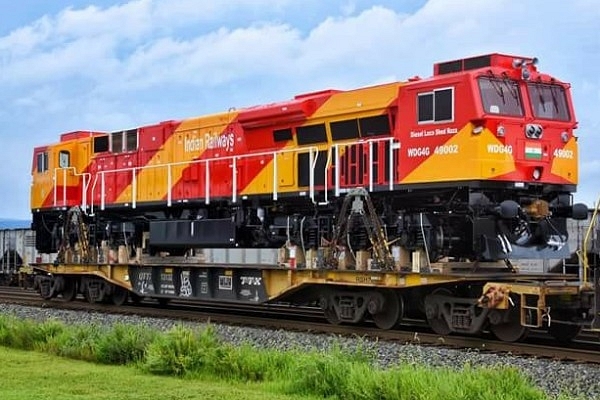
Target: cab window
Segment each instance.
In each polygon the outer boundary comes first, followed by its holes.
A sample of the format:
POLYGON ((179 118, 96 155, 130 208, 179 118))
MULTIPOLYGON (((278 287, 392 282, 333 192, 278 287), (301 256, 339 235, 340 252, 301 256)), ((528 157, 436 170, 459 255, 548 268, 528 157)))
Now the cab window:
POLYGON ((37 154, 37 158, 36 162, 37 166, 37 172, 40 173, 44 172, 48 170, 48 153, 46 152, 41 152, 37 154))
POLYGON ((553 84, 546 84, 534 82, 535 83, 528 83, 528 88, 531 105, 535 118, 548 119, 563 121, 570 121, 570 114, 564 88, 561 86, 553 84))
POLYGON ((516 81, 509 79, 503 79, 492 77, 480 77, 478 81, 483 109, 486 114, 494 114, 512 116, 523 116, 523 108, 521 100, 521 96, 519 86, 516 81))
POLYGON ((418 94, 417 99, 417 114, 418 122, 421 123, 448 122, 454 119, 454 88, 444 88, 418 94))
POLYGON ((59 168, 66 168, 70 167, 70 152, 63 150, 62 149, 59 153, 59 168))

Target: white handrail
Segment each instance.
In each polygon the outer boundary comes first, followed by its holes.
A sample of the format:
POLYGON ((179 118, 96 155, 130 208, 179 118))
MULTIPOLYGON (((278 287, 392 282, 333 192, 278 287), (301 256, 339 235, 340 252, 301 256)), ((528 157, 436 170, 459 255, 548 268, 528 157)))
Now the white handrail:
MULTIPOLYGON (((270 156, 273 160, 273 187, 272 196, 273 200, 278 200, 278 156, 287 153, 299 154, 308 151, 309 155, 309 197, 315 203, 315 172, 319 157, 319 148, 315 146, 290 149, 284 149, 274 152, 262 152, 194 160, 140 166, 100 171, 96 174, 92 187, 92 197, 90 204, 92 215, 94 208, 94 195, 99 174, 101 179, 100 209, 104 210, 106 205, 105 200, 106 190, 105 173, 132 172, 132 208, 137 207, 137 172, 154 168, 167 168, 167 206, 172 206, 172 167, 187 166, 205 163, 205 204, 210 204, 210 166, 211 162, 232 160, 232 202, 237 202, 237 181, 238 173, 237 169, 238 161, 246 158, 270 156)), ((328 156, 325 168, 325 200, 328 201, 327 187, 328 181, 326 173, 333 157, 335 165, 334 175, 335 179, 334 192, 336 197, 341 196, 341 181, 340 146, 347 148, 354 145, 368 145, 368 182, 369 192, 374 190, 374 171, 373 160, 374 154, 373 143, 389 142, 389 165, 388 172, 389 190, 393 190, 394 182, 394 150, 399 148, 400 143, 394 141, 393 137, 366 139, 361 139, 349 142, 336 143, 328 148, 328 156)), ((84 192, 87 196, 87 189, 91 180, 91 174, 86 173, 90 178, 84 192)))
POLYGON ((236 204, 237 198, 237 161, 236 163, 237 158, 235 157, 233 158, 232 167, 233 168, 232 175, 232 202, 236 204))
POLYGON ((394 150, 398 148, 399 142, 395 142, 393 137, 386 137, 384 138, 366 139, 368 140, 360 139, 355 141, 339 143, 335 143, 333 147, 335 150, 335 196, 339 197, 341 193, 340 180, 341 176, 340 174, 341 168, 340 161, 341 157, 340 152, 340 148, 342 145, 346 149, 351 146, 368 144, 368 158, 367 162, 368 166, 368 181, 369 191, 372 192, 374 188, 373 151, 373 144, 381 142, 389 142, 389 166, 388 170, 389 190, 393 190, 394 168, 394 150))
POLYGON ((341 167, 340 162, 339 145, 337 142, 334 147, 335 149, 335 196, 338 197, 340 196, 340 183, 341 173, 340 175, 341 167))
MULTIPOLYGON (((141 171, 149 169, 166 167, 168 174, 167 179, 168 183, 167 194, 167 203, 172 202, 172 197, 171 190, 172 184, 171 179, 171 171, 173 167, 180 166, 186 166, 204 163, 206 164, 205 173, 205 203, 210 204, 210 163, 216 161, 223 161, 232 160, 232 163, 237 166, 237 160, 254 157, 258 157, 271 156, 275 157, 280 154, 291 153, 300 153, 309 150, 311 161, 309 166, 310 170, 310 197, 314 202, 314 171, 318 155, 318 148, 314 146, 306 147, 291 149, 283 149, 276 152, 266 152, 252 153, 241 155, 234 155, 223 157, 215 157, 206 159, 202 159, 140 166, 114 169, 101 171, 96 174, 92 188, 92 193, 96 191, 96 186, 99 174, 101 177, 101 202, 100 209, 105 210, 105 197, 106 191, 105 178, 105 174, 110 173, 114 173, 136 171, 141 171), (317 157, 315 157, 313 152, 317 152, 317 157)), ((231 196, 233 201, 237 201, 237 168, 234 168, 233 177, 235 178, 232 184, 235 193, 231 196)), ((91 208, 93 214, 93 197, 92 195, 91 208)), ((274 170, 274 176, 278 172, 274 170)))
POLYGON ((209 163, 207 160, 205 168, 205 204, 209 205, 210 201, 210 170, 209 163))
POLYGON ((87 191, 89 184, 91 180, 91 174, 86 172, 82 173, 78 173, 76 168, 72 166, 68 167, 64 167, 54 168, 53 173, 53 181, 54 185, 53 192, 53 203, 54 207, 58 207, 58 196, 57 192, 58 180, 58 171, 62 171, 63 184, 62 197, 62 206, 67 206, 67 171, 72 170, 73 172, 73 177, 82 177, 83 181, 82 189, 82 193, 81 208, 86 211, 87 207, 87 191))
POLYGON ((132 208, 134 209, 136 208, 137 188, 136 170, 134 168, 132 171, 132 208))
POLYGON ((368 167, 369 175, 369 192, 373 192, 373 142, 369 140, 368 145, 369 145, 368 152, 368 167))
POLYGON ((310 150, 309 153, 309 169, 310 167, 309 174, 309 195, 310 199, 314 202, 314 169, 315 169, 318 156, 318 149, 317 151, 317 155, 316 159, 315 157, 312 150, 310 150))
POLYGON ((274 153, 273 156, 273 195, 272 199, 276 201, 278 198, 278 188, 277 169, 278 167, 277 162, 277 153, 274 153))
POLYGON ((172 206, 172 193, 171 189, 172 185, 172 175, 171 165, 167 165, 167 206, 170 207, 172 206))

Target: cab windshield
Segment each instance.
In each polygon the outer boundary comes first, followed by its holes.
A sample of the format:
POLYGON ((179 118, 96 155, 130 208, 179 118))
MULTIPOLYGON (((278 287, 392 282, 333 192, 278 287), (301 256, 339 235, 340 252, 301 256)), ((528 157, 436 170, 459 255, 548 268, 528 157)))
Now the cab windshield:
POLYGON ((523 116, 523 109, 519 87, 517 82, 508 78, 504 79, 493 77, 480 77, 478 80, 483 107, 486 114, 495 114, 513 116, 523 116))
POLYGON ((570 115, 568 107, 564 88, 558 85, 538 83, 527 83, 531 105, 535 118, 565 121, 570 121, 570 115))

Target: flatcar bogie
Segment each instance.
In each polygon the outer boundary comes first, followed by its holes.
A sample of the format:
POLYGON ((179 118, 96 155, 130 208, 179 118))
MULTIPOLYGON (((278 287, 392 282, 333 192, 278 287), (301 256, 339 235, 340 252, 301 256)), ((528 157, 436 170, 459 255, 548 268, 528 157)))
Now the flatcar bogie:
POLYGON ((498 319, 493 321, 490 327, 491 332, 500 340, 508 342, 515 342, 524 339, 529 332, 529 327, 522 325, 521 316, 522 312, 527 314, 530 310, 520 308, 520 300, 518 296, 511 296, 510 305, 508 309, 499 312, 500 314, 498 319))

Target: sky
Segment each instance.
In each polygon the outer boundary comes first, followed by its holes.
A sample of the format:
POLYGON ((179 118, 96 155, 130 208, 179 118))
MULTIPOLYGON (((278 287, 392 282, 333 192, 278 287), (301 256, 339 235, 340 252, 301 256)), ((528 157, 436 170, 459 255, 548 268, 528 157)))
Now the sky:
POLYGON ((540 69, 572 84, 580 149, 580 184, 574 200, 593 206, 600 194, 600 31, 600 8, 596 0, 378 0, 140 0, 122 1, 0 0, 0 146, 4 168, 0 176, 0 217, 30 219, 29 203, 30 173, 33 146, 56 142, 61 133, 77 130, 114 131, 164 121, 288 99, 297 94, 331 88, 344 89, 429 75, 435 62, 494 52, 538 57, 540 69))

